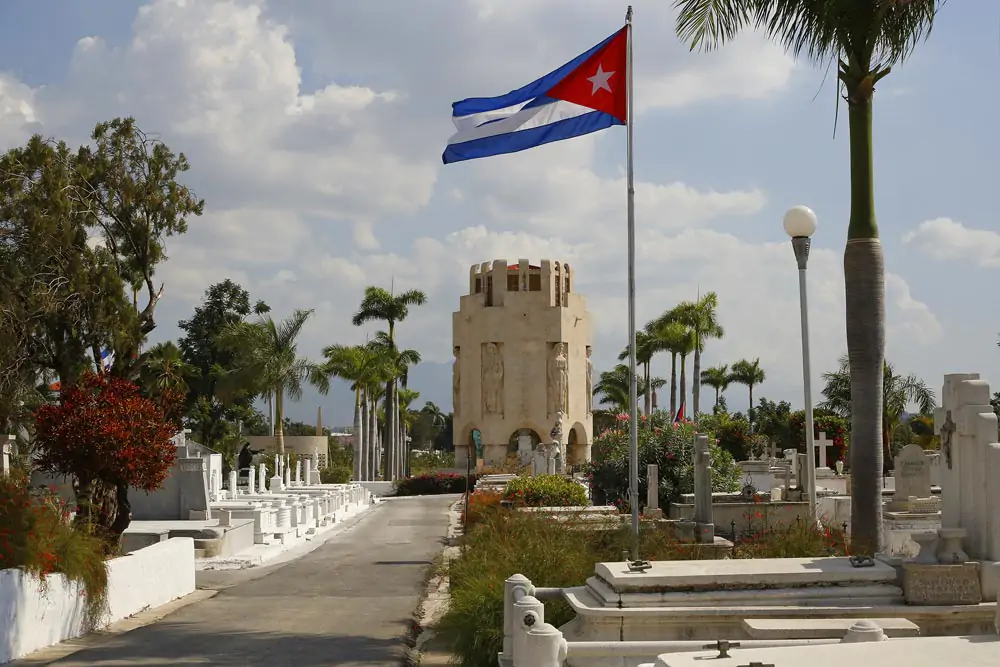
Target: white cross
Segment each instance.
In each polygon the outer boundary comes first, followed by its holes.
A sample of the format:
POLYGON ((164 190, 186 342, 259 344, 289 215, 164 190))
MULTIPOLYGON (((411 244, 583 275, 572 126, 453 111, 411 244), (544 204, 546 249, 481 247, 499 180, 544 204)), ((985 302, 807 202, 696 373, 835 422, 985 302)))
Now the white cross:
POLYGON ((819 467, 828 467, 828 458, 827 449, 835 446, 835 442, 828 439, 825 432, 820 432, 818 438, 815 443, 819 450, 819 467))

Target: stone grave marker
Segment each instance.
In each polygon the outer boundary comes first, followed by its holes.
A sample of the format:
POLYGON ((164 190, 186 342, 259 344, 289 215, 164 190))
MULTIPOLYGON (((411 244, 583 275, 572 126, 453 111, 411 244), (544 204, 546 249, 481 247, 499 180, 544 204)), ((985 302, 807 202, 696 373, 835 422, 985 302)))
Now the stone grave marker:
POLYGON ((909 444, 903 448, 895 458, 895 482, 894 501, 907 501, 909 497, 922 498, 929 498, 931 494, 930 463, 923 449, 919 445, 909 444))
POLYGON ((708 436, 701 434, 696 434, 694 445, 694 491, 695 497, 694 520, 696 527, 696 541, 700 543, 714 543, 714 519, 712 491, 712 475, 710 446, 708 436))
MULTIPOLYGON (((0 454, 0 475, 7 477, 10 473, 10 456, 12 452, 12 446, 9 441, 1 443, 2 451, 0 454)), ((9 440, 13 440, 13 436, 9 436, 9 440)))
POLYGON ((818 466, 821 468, 828 468, 831 462, 829 449, 833 448, 835 444, 833 440, 828 439, 825 432, 819 432, 819 437, 815 440, 815 444, 818 450, 819 462, 818 466))
POLYGON ((662 510, 658 507, 659 479, 659 472, 657 464, 647 464, 647 501, 644 514, 649 518, 658 519, 663 518, 662 510))

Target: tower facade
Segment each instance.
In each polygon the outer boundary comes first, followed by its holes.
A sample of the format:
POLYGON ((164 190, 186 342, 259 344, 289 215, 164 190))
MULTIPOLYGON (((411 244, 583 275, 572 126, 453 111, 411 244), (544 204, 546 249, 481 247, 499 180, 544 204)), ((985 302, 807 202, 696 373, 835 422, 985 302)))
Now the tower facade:
POLYGON ((473 432, 478 431, 483 445, 483 458, 487 464, 498 464, 508 456, 519 456, 524 463, 538 443, 552 443, 550 432, 562 412, 562 437, 569 466, 589 461, 592 438, 592 408, 591 321, 584 297, 574 292, 574 278, 570 265, 545 258, 533 266, 526 258, 512 264, 500 259, 470 267, 468 293, 461 297, 459 310, 453 314, 453 414, 456 466, 465 467, 470 455, 475 459, 473 432))

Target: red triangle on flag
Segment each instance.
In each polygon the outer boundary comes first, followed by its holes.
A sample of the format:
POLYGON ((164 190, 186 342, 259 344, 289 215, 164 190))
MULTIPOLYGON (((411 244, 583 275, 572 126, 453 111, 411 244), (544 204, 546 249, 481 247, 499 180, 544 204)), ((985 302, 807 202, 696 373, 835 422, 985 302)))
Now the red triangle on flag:
POLYGON ((546 93, 546 96, 591 108, 611 115, 624 123, 627 123, 627 27, 624 27, 609 40, 607 44, 588 58, 546 93))

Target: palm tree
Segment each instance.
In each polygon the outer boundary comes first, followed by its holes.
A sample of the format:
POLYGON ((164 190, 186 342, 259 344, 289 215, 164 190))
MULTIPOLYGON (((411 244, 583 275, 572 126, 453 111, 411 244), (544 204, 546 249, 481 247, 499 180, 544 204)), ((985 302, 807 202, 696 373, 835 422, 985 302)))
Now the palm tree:
MULTIPOLYGON (((674 322, 665 321, 666 313, 647 325, 647 330, 652 332, 656 336, 660 350, 668 351, 671 355, 670 394, 670 407, 671 415, 676 415, 678 408, 677 400, 678 396, 677 367, 678 356, 685 360, 693 347, 693 339, 689 331, 684 325, 674 322)), ((682 367, 682 376, 685 374, 682 367)))
MULTIPOLYGON (((882 432, 881 436, 883 461, 891 461, 891 452, 890 447, 893 434, 902 423, 908 405, 915 404, 921 415, 932 415, 936 404, 935 393, 923 380, 912 374, 907 376, 897 375, 892 364, 886 361, 883 368, 883 383, 881 400, 882 410, 882 432)), ((839 361, 838 371, 823 373, 823 379, 826 385, 822 391, 826 399, 818 407, 830 410, 850 420, 853 416, 853 405, 850 360, 845 354, 839 361)))
POLYGON ((818 62, 838 60, 838 76, 848 106, 850 145, 851 208, 844 259, 848 358, 850 362, 852 390, 852 441, 850 451, 852 475, 852 539, 855 553, 873 555, 882 545, 882 505, 880 491, 883 448, 878 444, 882 434, 881 375, 883 371, 885 332, 884 291, 884 260, 875 216, 872 129, 872 102, 876 83, 888 75, 892 67, 904 61, 931 30, 937 12, 945 0, 678 0, 677 33, 693 47, 714 48, 732 39, 744 29, 761 29, 796 56, 804 54, 818 62))
MULTIPOLYGON (((386 332, 378 331, 371 344, 372 348, 379 351, 389 368, 392 380, 400 383, 405 390, 407 386, 409 368, 421 362, 420 352, 410 349, 399 350, 393 343, 386 332)), ((400 426, 402 411, 399 407, 398 388, 391 396, 383 396, 385 415, 392 413, 391 422, 387 415, 385 419, 385 432, 390 434, 390 428, 395 428, 391 433, 394 439, 398 443, 396 452, 389 454, 392 460, 391 475, 387 474, 387 479, 393 479, 405 475, 404 471, 407 459, 404 434, 400 426)))
MULTIPOLYGON (((408 316, 410 307, 422 305, 426 302, 426 295, 420 290, 410 290, 397 295, 378 286, 368 286, 366 290, 358 311, 352 318, 352 322, 356 327, 371 321, 383 321, 387 323, 387 343, 395 349, 395 323, 402 322, 408 316)), ((399 440, 395 435, 397 430, 394 410, 386 410, 386 424, 385 433, 388 440, 385 444, 384 451, 386 479, 393 479, 392 472, 396 467, 401 453, 399 440)), ((395 405, 395 393, 397 378, 386 380, 385 391, 385 403, 391 406, 395 405)))
MULTIPOLYGON (((662 348, 659 339, 649 331, 641 330, 636 332, 636 362, 642 366, 642 379, 638 381, 638 385, 649 385, 650 379, 650 365, 653 355, 662 348)), ((646 392, 644 399, 644 414, 650 414, 652 409, 651 404, 652 392, 646 392)), ((629 359, 630 349, 628 346, 619 354, 618 361, 629 359)))
POLYGON ((605 371, 601 373, 593 389, 593 394, 598 397, 601 404, 608 405, 619 413, 628 411, 630 401, 630 368, 623 364, 618 364, 610 371, 605 371))
POLYGON ((139 383, 148 394, 155 395, 167 390, 172 390, 186 393, 190 390, 187 381, 195 371, 194 367, 184 361, 181 351, 172 341, 166 341, 155 345, 145 353, 143 362, 139 372, 139 383))
POLYGON ((286 395, 294 400, 301 399, 303 382, 307 381, 325 395, 329 389, 329 378, 323 367, 297 355, 297 338, 313 310, 297 310, 287 319, 277 322, 266 314, 254 323, 240 321, 227 327, 220 336, 220 342, 235 353, 236 359, 234 376, 242 386, 253 385, 264 391, 273 392, 275 413, 275 443, 278 454, 284 454, 284 399, 286 395))
MULTIPOLYGON (((601 404, 609 405, 619 413, 628 412, 630 403, 629 392, 630 368, 624 364, 618 364, 610 371, 602 372, 593 390, 594 396, 599 396, 601 404)), ((639 397, 651 395, 652 391, 665 386, 666 380, 658 377, 648 378, 637 378, 637 393, 639 397)))
POLYGON ((759 358, 755 358, 752 362, 745 359, 736 362, 732 364, 730 372, 730 382, 740 384, 747 386, 749 391, 749 402, 748 415, 751 431, 753 430, 754 416, 753 390, 755 386, 762 384, 766 379, 766 372, 761 368, 759 358))
POLYGON ((343 345, 332 345, 322 349, 326 361, 323 366, 325 372, 349 382, 355 394, 354 417, 354 480, 369 481, 367 461, 371 460, 373 445, 366 436, 362 418, 362 404, 366 400, 365 387, 375 382, 380 383, 388 376, 388 369, 379 352, 366 345, 347 346, 343 345))
POLYGON ((402 464, 402 475, 406 477, 410 476, 410 453, 411 449, 407 444, 408 434, 417 416, 418 412, 410 410, 409 406, 419 397, 420 392, 403 387, 397 393, 398 407, 400 419, 400 436, 403 444, 404 458, 402 464))
POLYGON ((702 371, 700 375, 701 383, 714 388, 715 392, 715 408, 719 406, 721 392, 722 394, 732 381, 728 365, 723 364, 719 366, 711 367, 702 371))
POLYGON ((721 339, 724 335, 724 331, 719 323, 717 314, 718 298, 716 292, 709 292, 695 301, 686 301, 679 304, 665 315, 667 321, 679 323, 688 328, 694 335, 693 385, 692 408, 691 413, 693 418, 696 422, 700 411, 701 375, 701 356, 706 340, 711 339, 721 339))

